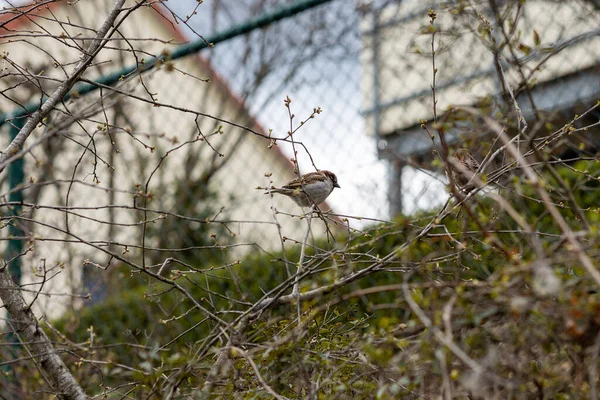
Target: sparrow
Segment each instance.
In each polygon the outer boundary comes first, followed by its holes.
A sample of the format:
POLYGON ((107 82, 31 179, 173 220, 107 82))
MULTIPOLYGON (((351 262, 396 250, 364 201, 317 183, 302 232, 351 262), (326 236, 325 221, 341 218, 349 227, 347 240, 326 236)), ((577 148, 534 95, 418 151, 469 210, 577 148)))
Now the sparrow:
POLYGON ((474 158, 470 152, 466 148, 461 148, 455 152, 454 156, 458 162, 466 171, 460 171, 455 169, 454 168, 452 172, 455 183, 464 191, 469 191, 473 190, 477 185, 471 180, 472 176, 476 173, 480 166, 480 165, 474 158))
POLYGON ((340 188, 335 174, 327 170, 319 170, 321 171, 307 173, 300 178, 296 178, 280 188, 274 188, 264 194, 275 193, 286 195, 292 199, 301 207, 307 207, 320 204, 330 195, 334 188, 340 188))

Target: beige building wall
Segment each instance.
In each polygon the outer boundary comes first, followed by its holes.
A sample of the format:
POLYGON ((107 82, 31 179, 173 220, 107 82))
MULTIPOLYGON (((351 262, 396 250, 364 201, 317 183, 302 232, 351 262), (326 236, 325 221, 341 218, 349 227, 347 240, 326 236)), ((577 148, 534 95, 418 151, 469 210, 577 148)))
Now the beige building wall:
MULTIPOLYGON (((379 16, 379 30, 374 44, 372 34, 365 34, 362 54, 364 107, 368 111, 375 106, 374 90, 375 75, 380 82, 379 101, 382 105, 399 102, 381 110, 379 133, 383 135, 417 125, 420 119, 430 120, 433 116, 431 94, 432 75, 431 38, 427 13, 432 8, 438 13, 435 25, 441 30, 436 36, 436 93, 438 113, 451 105, 473 104, 483 97, 497 94, 500 89, 492 53, 475 29, 479 28, 473 21, 475 17, 468 19, 457 12, 460 1, 406 0, 391 3, 381 10, 379 16)), ((523 58, 523 70, 536 79, 532 83, 539 84, 597 65, 600 40, 598 33, 598 20, 600 13, 590 2, 528 0, 523 6, 513 39, 530 48, 531 52, 528 56, 525 50, 517 54, 523 58), (536 44, 534 30, 541 42, 536 44), (569 46, 564 48, 559 45, 569 42, 569 46)), ((372 32, 374 27, 373 14, 367 12, 361 26, 362 32, 372 32)), ((488 2, 475 6, 481 16, 494 25, 493 16, 489 15, 488 2)), ((515 87, 522 79, 514 69, 507 69, 508 81, 515 87)), ((368 134, 375 134, 375 114, 369 114, 366 119, 368 134)), ((500 43, 503 39, 498 31, 493 31, 500 43)))

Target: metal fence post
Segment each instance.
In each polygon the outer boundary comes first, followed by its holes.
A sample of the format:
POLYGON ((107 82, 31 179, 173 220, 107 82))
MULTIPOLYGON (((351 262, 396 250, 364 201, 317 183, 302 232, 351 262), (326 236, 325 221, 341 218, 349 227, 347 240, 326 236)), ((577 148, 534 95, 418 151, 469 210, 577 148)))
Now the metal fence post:
MULTIPOLYGON (((7 249, 7 253, 4 258, 7 261, 13 259, 8 268, 13 280, 17 285, 20 283, 22 275, 20 257, 17 256, 23 251, 23 232, 19 225, 19 221, 13 218, 8 227, 9 240, 7 249)), ((21 157, 12 162, 8 168, 10 192, 8 200, 13 204, 10 210, 12 216, 18 216, 22 210, 23 194, 19 187, 24 181, 24 159, 21 157)), ((25 124, 26 118, 16 118, 11 123, 9 133, 11 142, 16 137, 20 130, 25 124)))
POLYGON ((402 175, 404 164, 401 160, 394 160, 390 162, 389 169, 388 186, 388 196, 390 219, 402 213, 403 208, 402 183, 402 175))

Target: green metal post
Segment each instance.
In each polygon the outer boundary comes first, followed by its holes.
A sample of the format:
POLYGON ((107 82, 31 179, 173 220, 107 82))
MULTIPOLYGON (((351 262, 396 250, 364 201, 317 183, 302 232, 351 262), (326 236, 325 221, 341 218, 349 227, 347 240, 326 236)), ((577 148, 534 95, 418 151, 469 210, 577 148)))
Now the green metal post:
MULTIPOLYGON (((23 203, 23 194, 19 187, 24 181, 24 159, 21 157, 10 164, 8 168, 10 192, 8 200, 13 203, 23 203)), ((8 244, 7 253, 4 259, 9 260, 15 257, 23 251, 23 240, 17 238, 23 236, 23 232, 19 227, 19 221, 13 220, 8 227, 8 232, 10 240, 8 244)), ((18 257, 13 260, 9 266, 9 271, 14 281, 17 285, 20 283, 22 275, 20 258, 18 257)), ((10 138, 11 142, 16 137, 20 130, 25 124, 26 118, 18 118, 13 120, 10 129, 10 138)), ((11 209, 11 215, 16 216, 20 214, 22 207, 21 205, 13 205, 11 209)))

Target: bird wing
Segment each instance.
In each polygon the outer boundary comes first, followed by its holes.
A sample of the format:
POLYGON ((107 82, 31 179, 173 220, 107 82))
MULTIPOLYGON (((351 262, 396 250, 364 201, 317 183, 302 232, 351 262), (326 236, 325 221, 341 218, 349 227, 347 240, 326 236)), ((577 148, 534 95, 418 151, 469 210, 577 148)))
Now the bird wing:
POLYGON ((287 184, 283 186, 282 187, 282 188, 295 190, 296 189, 300 189, 305 185, 306 185, 312 181, 315 176, 319 174, 318 172, 312 172, 304 175, 300 178, 297 178, 291 181, 287 184))
POLYGON ((282 188, 289 189, 294 189, 301 188, 302 186, 301 180, 300 178, 296 178, 288 183, 288 184, 282 186, 282 188))

